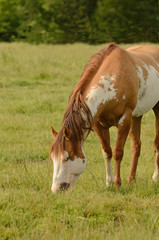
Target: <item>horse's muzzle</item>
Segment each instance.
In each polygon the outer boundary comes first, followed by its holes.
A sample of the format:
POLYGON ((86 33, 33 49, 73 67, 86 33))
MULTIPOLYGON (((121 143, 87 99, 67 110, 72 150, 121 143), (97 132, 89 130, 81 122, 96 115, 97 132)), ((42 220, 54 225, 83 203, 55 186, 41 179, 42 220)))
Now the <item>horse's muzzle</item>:
POLYGON ((59 189, 57 190, 62 191, 63 191, 67 190, 70 186, 70 183, 64 182, 62 184, 61 182, 59 189))

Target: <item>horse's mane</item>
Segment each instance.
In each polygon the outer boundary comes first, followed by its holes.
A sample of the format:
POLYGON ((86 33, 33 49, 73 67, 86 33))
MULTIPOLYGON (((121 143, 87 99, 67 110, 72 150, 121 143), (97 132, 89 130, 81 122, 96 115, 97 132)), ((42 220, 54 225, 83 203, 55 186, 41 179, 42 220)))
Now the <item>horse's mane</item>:
MULTIPOLYGON (((95 75, 104 59, 117 47, 114 43, 111 43, 105 48, 101 50, 92 56, 84 68, 80 80, 75 87, 71 95, 70 96, 68 105, 65 111, 64 117, 63 118, 62 127, 51 147, 51 153, 53 149, 56 158, 57 157, 59 152, 63 152, 64 150, 65 141, 64 140, 64 136, 63 132, 65 127, 66 127, 71 130, 72 134, 72 138, 71 141, 75 143, 82 140, 83 133, 83 129, 87 129, 91 130, 92 128, 92 116, 90 110, 85 102, 83 97, 82 94, 83 91, 90 82, 94 75, 95 75)), ((76 152, 76 149, 73 150, 76 152)), ((76 144, 73 145, 76 146, 76 144)))
POLYGON ((72 93, 72 94, 78 90, 81 90, 81 93, 84 88, 85 90, 86 85, 88 85, 92 79, 93 77, 97 72, 103 61, 114 49, 118 47, 115 43, 110 43, 108 46, 102 49, 98 52, 93 55, 89 60, 88 62, 85 66, 83 70, 82 74, 80 78, 80 80, 76 85, 72 93))
POLYGON ((72 146, 74 146, 74 150, 75 154, 77 152, 76 145, 77 142, 82 140, 83 134, 83 130, 85 129, 92 130, 92 116, 90 111, 82 96, 80 91, 76 91, 71 97, 68 105, 65 112, 63 120, 61 129, 51 147, 51 153, 53 149, 55 157, 57 157, 59 153, 63 153, 65 145, 64 136, 64 128, 67 127, 71 132, 71 139, 70 137, 71 142, 76 143, 72 146))

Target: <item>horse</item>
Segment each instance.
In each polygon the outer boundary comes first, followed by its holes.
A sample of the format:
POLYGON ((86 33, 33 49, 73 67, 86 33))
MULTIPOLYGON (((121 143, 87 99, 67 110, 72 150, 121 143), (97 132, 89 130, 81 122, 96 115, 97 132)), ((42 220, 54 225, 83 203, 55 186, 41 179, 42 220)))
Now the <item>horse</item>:
POLYGON ((149 45, 135 46, 131 47, 125 50, 114 43, 110 43, 109 45, 92 56, 84 68, 79 81, 76 85, 69 99, 68 105, 65 111, 62 123, 61 129, 58 134, 52 126, 52 132, 54 136, 54 140, 51 145, 50 152, 50 157, 53 161, 54 166, 53 177, 53 181, 51 189, 53 193, 64 190, 72 189, 80 174, 84 172, 87 160, 83 148, 84 143, 91 130, 96 132, 100 140, 106 171, 106 186, 108 187, 112 185, 119 186, 121 185, 120 167, 123 156, 125 143, 128 135, 130 136, 131 144, 132 159, 130 173, 128 179, 128 183, 135 179, 137 166, 141 147, 140 132, 142 115, 153 109, 156 119, 156 134, 154 142, 155 162, 155 170, 152 178, 156 183, 159 178, 159 47, 149 45), (113 152, 110 146, 110 139, 109 128, 113 126, 117 126, 117 137, 113 152), (113 178, 111 162, 112 155, 115 161, 115 174, 113 178))

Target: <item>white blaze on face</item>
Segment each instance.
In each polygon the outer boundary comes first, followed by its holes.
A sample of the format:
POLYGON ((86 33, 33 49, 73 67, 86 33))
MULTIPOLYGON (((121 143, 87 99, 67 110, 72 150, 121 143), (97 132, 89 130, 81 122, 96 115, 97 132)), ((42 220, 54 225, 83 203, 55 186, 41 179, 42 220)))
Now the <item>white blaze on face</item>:
POLYGON ((137 105, 132 114, 133 116, 138 117, 151 110, 159 100, 159 73, 153 66, 149 65, 149 66, 143 63, 143 68, 145 68, 146 71, 148 75, 146 79, 145 80, 143 70, 140 66, 137 66, 137 70, 138 76, 140 80, 140 87, 138 93, 137 105))
POLYGON ((65 156, 60 156, 59 159, 55 159, 53 156, 54 171, 53 172, 53 181, 51 190, 55 193, 60 187, 60 186, 62 183, 66 183, 70 184, 70 188, 72 188, 76 182, 80 174, 83 173, 86 167, 86 158, 84 159, 80 159, 82 158, 75 157, 73 161, 71 160, 69 160, 65 161, 64 158, 65 160, 68 156, 68 154, 65 150, 64 155, 65 156))
POLYGON ((91 112, 93 117, 94 117, 97 112, 98 108, 100 104, 104 104, 107 102, 116 98, 117 89, 114 88, 114 81, 116 80, 116 76, 115 75, 111 75, 105 74, 107 75, 101 76, 99 83, 99 86, 98 84, 92 87, 89 93, 86 97, 86 102, 91 112))

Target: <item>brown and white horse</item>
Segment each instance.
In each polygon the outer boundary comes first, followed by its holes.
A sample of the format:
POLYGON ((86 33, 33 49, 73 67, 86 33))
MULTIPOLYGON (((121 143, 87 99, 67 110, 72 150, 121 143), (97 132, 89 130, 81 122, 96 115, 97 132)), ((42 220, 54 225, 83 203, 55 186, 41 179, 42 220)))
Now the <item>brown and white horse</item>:
POLYGON ((123 157, 124 147, 128 134, 130 135, 131 141, 132 160, 130 173, 128 181, 135 179, 137 165, 141 147, 140 132, 142 115, 153 108, 156 118, 156 136, 154 141, 155 157, 155 171, 153 175, 153 180, 157 181, 159 177, 159 48, 154 46, 138 46, 129 48, 125 50, 111 42, 106 48, 93 55, 84 69, 80 79, 73 91, 65 112, 60 132, 58 134, 52 127, 52 131, 55 138, 51 146, 50 155, 54 164, 54 168, 52 188, 52 192, 56 192, 59 190, 65 190, 73 187, 79 176, 86 169, 86 157, 83 148, 83 144, 91 130, 95 131, 99 137, 101 143, 103 156, 105 161, 106 173, 106 185, 110 186, 113 181, 115 185, 121 185, 120 169, 121 161, 123 157), (116 125, 118 133, 115 146, 113 152, 113 157, 115 161, 115 175, 113 179, 111 164, 112 152, 110 145, 109 128, 116 125))

